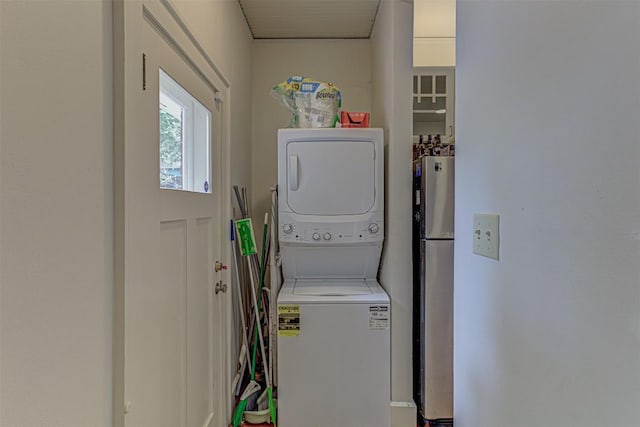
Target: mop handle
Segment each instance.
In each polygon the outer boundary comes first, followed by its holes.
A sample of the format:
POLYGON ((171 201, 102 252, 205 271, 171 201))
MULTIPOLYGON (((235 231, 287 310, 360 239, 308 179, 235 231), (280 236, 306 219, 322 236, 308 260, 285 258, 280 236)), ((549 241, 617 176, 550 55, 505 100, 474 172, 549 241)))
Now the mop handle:
MULTIPOLYGON (((251 263, 249 263, 250 276, 252 281, 252 296, 254 304, 254 310, 256 321, 256 329, 258 333, 263 367, 267 388, 270 388, 270 374, 267 363, 264 343, 259 316, 261 296, 263 281, 260 279, 258 291, 258 298, 256 299, 255 287, 253 282, 254 278, 251 263)), ((268 213, 265 213, 265 220, 263 230, 263 260, 264 262, 265 245, 266 235, 264 231, 268 225, 268 213)))
POLYGON ((232 255, 234 266, 237 288, 237 298, 239 306, 243 333, 242 332, 242 336, 246 350, 247 361, 250 366, 251 362, 249 352, 249 342, 246 335, 247 331, 245 316, 244 306, 242 300, 242 289, 240 280, 239 275, 239 268, 236 255, 234 222, 230 221, 232 249, 232 255))

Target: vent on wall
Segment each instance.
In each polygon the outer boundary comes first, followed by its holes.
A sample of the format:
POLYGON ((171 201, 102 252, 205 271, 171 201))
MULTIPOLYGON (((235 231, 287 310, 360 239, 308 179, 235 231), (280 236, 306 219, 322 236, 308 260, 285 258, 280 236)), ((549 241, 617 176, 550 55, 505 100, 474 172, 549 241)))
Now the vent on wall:
POLYGON ((256 39, 359 38, 369 38, 374 24, 380 0, 238 0, 253 36, 256 39))

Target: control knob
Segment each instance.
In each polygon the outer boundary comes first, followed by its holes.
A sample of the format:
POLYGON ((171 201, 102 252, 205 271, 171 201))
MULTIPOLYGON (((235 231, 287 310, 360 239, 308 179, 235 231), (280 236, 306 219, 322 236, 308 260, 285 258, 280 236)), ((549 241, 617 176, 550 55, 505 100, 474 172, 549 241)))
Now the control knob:
POLYGON ((330 240, 332 237, 332 236, 328 231, 327 233, 325 233, 323 237, 325 241, 326 240, 330 240))
POLYGON ((283 228, 284 233, 289 234, 293 231, 293 225, 291 224, 285 224, 284 223, 283 228))
POLYGON ((373 234, 377 233, 379 230, 379 226, 375 223, 370 223, 368 227, 368 231, 373 234))
POLYGON ((316 232, 312 234, 312 236, 313 240, 317 241, 320 240, 321 237, 319 233, 316 232))

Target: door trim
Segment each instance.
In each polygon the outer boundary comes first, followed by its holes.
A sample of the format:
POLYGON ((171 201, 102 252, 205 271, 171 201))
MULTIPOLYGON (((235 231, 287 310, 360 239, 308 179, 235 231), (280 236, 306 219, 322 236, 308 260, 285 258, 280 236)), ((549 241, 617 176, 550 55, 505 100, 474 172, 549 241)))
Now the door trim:
POLYGON ((179 25, 183 32, 189 39, 196 49, 209 65, 211 68, 221 80, 225 87, 229 88, 230 84, 221 71, 199 42, 196 37, 185 22, 171 2, 168 0, 160 0, 160 2, 173 18, 175 22, 179 25))
POLYGON ((214 93, 219 91, 202 70, 196 64, 189 55, 172 36, 168 33, 166 29, 149 10, 146 6, 143 5, 143 15, 145 20, 156 32, 178 55, 202 80, 214 93))

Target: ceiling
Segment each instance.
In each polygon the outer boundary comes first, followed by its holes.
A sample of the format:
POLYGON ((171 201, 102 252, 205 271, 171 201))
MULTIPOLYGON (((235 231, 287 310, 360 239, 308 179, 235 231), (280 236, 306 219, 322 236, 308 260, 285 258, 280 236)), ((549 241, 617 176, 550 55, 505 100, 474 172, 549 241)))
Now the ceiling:
POLYGON ((369 38, 374 24, 380 0, 238 0, 254 38, 259 39, 349 38, 369 38))

